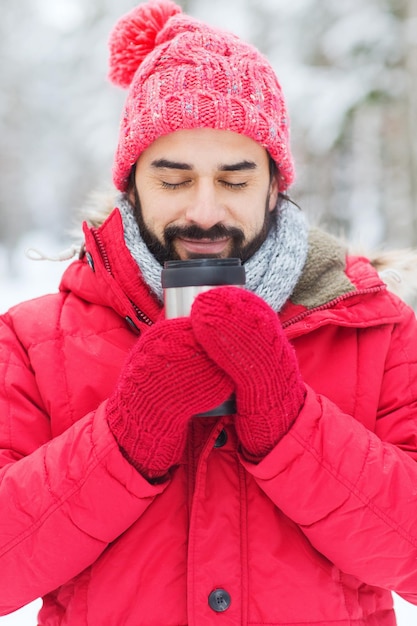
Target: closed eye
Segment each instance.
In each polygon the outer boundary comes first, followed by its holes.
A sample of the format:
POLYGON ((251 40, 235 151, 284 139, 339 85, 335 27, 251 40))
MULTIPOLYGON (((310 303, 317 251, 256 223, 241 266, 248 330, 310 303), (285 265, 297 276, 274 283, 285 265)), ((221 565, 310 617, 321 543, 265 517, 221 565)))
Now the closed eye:
POLYGON ((191 181, 192 180, 186 180, 176 183, 169 183, 165 181, 161 181, 162 188, 167 189, 174 190, 183 187, 187 186, 191 181))
POLYGON ((232 183, 228 181, 222 180, 218 182, 220 182, 226 187, 228 188, 237 190, 238 189, 242 189, 246 187, 247 186, 247 182, 232 183))

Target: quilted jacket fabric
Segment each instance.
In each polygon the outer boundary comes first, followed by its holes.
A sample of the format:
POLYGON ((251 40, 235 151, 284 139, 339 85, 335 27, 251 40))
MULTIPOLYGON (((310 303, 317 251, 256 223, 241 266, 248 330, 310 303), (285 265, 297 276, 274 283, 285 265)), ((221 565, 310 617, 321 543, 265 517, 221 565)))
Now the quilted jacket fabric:
MULTIPOLYGON (((41 626, 181 626, 236 625, 259 626, 394 626, 391 589, 417 604, 417 323, 413 311, 389 293, 367 260, 355 257, 325 265, 311 252, 307 266, 309 280, 303 279, 280 315, 283 326, 295 348, 309 393, 298 420, 273 451, 256 466, 240 457, 232 417, 193 420, 183 461, 167 483, 152 486, 122 456, 104 418, 105 406, 130 347, 161 313, 161 307, 144 283, 124 244, 120 214, 116 209, 100 228, 86 229, 85 254, 66 270, 58 293, 20 304, 0 318, 0 614, 6 614, 42 595, 45 601, 38 617, 41 626)), ((324 237, 322 245, 331 252, 335 242, 324 237)))

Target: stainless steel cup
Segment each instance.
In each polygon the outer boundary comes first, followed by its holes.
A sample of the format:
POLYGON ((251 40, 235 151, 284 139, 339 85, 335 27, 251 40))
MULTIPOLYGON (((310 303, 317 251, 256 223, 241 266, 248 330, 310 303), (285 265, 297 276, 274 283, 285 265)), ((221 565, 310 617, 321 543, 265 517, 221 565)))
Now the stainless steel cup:
MULTIPOLYGON (((195 297, 200 293, 217 286, 228 285, 243 287, 245 283, 245 270, 239 258, 228 258, 224 259, 192 259, 184 261, 166 261, 161 277, 164 292, 165 314, 167 319, 189 315, 195 297)), ((232 414, 236 412, 235 400, 233 396, 222 404, 207 412, 198 415, 199 417, 206 416, 218 416, 232 414)))

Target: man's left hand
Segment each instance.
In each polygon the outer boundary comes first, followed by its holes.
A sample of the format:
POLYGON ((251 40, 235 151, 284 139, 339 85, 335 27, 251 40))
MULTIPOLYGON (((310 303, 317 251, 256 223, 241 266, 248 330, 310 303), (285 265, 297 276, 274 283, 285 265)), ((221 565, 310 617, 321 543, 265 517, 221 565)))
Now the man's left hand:
POLYGON ((192 305, 191 322, 194 335, 212 360, 216 362, 235 382, 237 407, 236 428, 238 436, 248 459, 258 461, 268 454, 288 431, 298 416, 304 402, 306 390, 301 377, 295 352, 285 335, 277 315, 265 301, 245 289, 234 287, 219 287, 200 294, 192 305))

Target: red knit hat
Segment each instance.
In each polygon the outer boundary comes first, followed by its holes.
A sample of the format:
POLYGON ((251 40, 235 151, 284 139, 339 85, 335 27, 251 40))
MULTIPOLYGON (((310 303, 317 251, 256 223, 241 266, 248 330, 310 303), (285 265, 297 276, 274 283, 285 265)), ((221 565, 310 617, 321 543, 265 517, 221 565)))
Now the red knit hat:
POLYGON ((118 21, 110 37, 110 80, 118 86, 129 89, 121 124, 119 140, 113 167, 113 180, 119 191, 126 191, 129 174, 141 153, 159 137, 181 129, 209 128, 233 131, 249 137, 266 148, 278 166, 280 191, 286 190, 294 179, 294 171, 289 142, 288 118, 281 87, 269 62, 258 50, 232 34, 215 28, 182 13, 181 8, 169 0, 151 0, 132 10, 118 21))

